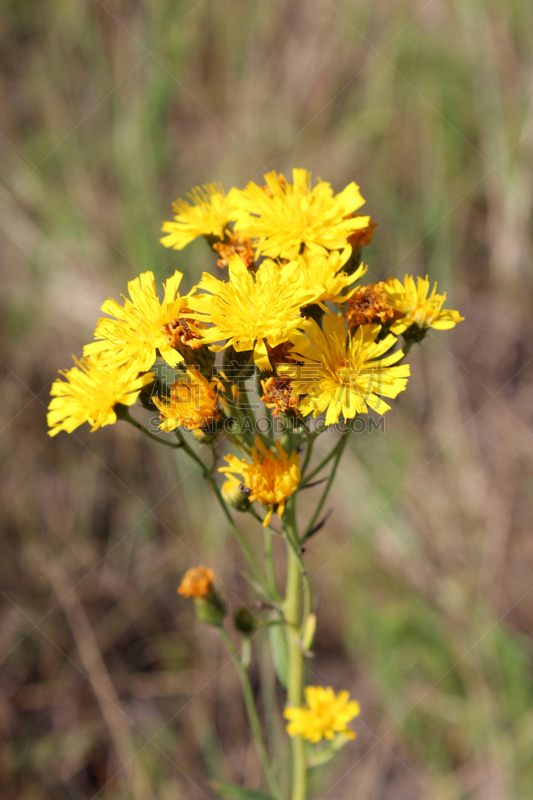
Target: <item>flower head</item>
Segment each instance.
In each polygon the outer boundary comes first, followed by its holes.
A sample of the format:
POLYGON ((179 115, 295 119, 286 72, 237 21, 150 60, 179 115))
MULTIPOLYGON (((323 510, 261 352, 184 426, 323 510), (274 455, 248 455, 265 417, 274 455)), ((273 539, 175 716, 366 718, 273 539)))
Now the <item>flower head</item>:
POLYGON ((265 527, 269 524, 274 507, 278 505, 277 512, 281 518, 283 513, 286 499, 292 495, 297 487, 300 479, 299 458, 295 451, 289 457, 279 442, 276 442, 277 454, 266 448, 259 438, 256 438, 252 453, 253 462, 249 463, 232 455, 225 456, 228 467, 221 467, 219 471, 227 474, 234 484, 241 486, 241 483, 248 492, 249 501, 257 500, 270 508, 263 523, 265 527), (235 476, 240 474, 242 481, 235 476))
POLYGON ((211 593, 214 580, 216 576, 213 570, 201 565, 197 567, 190 568, 184 575, 177 591, 181 595, 186 598, 205 598, 211 593))
POLYGON ((269 261, 264 262, 254 275, 248 270, 238 255, 229 258, 229 280, 224 282, 207 273, 204 274, 198 288, 200 292, 210 292, 188 298, 188 302, 201 321, 213 323, 213 327, 202 333, 202 342, 209 343, 226 340, 222 346, 214 348, 218 350, 231 345, 239 352, 254 350, 254 362, 263 370, 270 369, 266 343, 273 347, 289 339, 291 335, 304 321, 300 314, 300 307, 314 301, 321 288, 302 289, 297 285, 296 265, 289 269, 269 261))
POLYGON ((312 320, 308 345, 300 341, 295 348, 302 365, 280 365, 279 370, 293 379, 294 393, 305 396, 298 407, 304 416, 312 412, 314 417, 326 411, 325 424, 329 425, 337 422, 341 414, 349 420, 359 413, 366 413, 369 406, 381 415, 391 408, 382 397, 395 397, 405 389, 410 370, 408 365, 391 366, 404 356, 401 350, 383 358, 384 354, 396 343, 396 337, 389 335, 377 342, 380 325, 364 325, 357 328, 353 336, 348 338, 343 318, 328 314, 324 319, 324 331, 312 320))
POLYGON ((304 691, 306 703, 299 707, 287 707, 284 711, 284 717, 288 720, 287 731, 291 737, 299 736, 313 743, 317 743, 323 739, 334 740, 339 733, 350 739, 355 739, 355 733, 347 727, 347 723, 360 714, 360 707, 357 701, 350 700, 349 692, 345 690, 341 691, 336 695, 331 687, 325 688, 318 686, 307 686, 304 691))
POLYGON ((326 254, 314 251, 307 250, 294 261, 287 264, 283 269, 293 268, 296 263, 298 269, 296 274, 299 288, 312 290, 320 287, 320 292, 313 302, 318 303, 336 299, 340 295, 341 291, 349 286, 365 274, 367 268, 361 265, 352 275, 348 275, 341 269, 350 257, 350 249, 346 248, 343 252, 333 251, 326 254))
POLYGON ((178 370, 176 382, 170 386, 170 398, 160 399, 154 396, 153 400, 160 412, 161 422, 160 429, 169 432, 180 426, 195 431, 205 428, 220 418, 219 403, 217 391, 218 383, 214 380, 210 382, 197 370, 189 367, 186 371, 178 370))
POLYGON ((242 236, 258 240, 257 248, 260 253, 274 258, 279 256, 295 260, 304 244, 307 249, 324 253, 328 250, 340 250, 348 246, 348 238, 354 231, 368 227, 370 217, 350 217, 353 212, 365 203, 359 192, 359 187, 353 182, 335 196, 330 184, 320 180, 311 190, 311 175, 304 169, 293 169, 293 184, 289 183, 284 176, 273 171, 265 175, 267 191, 251 181, 240 195, 236 215, 235 230, 242 236))
POLYGON ((131 365, 122 365, 109 370, 102 370, 99 357, 89 357, 79 360, 74 357, 76 366, 61 373, 65 378, 55 380, 51 389, 52 400, 49 405, 48 422, 50 436, 54 436, 62 430, 71 433, 84 422, 90 422, 93 431, 99 427, 115 423, 118 418, 113 407, 118 404, 129 406, 134 404, 142 388, 153 381, 153 374, 139 375, 137 370, 133 371, 131 365))
POLYGON ((213 248, 218 254, 217 265, 221 268, 227 267, 230 257, 235 254, 239 255, 241 259, 245 264, 248 269, 254 268, 254 262, 255 258, 253 245, 250 239, 242 238, 228 229, 225 230, 225 240, 213 243, 213 248))
POLYGON ((403 286, 398 279, 388 278, 384 288, 387 294, 387 303, 395 310, 397 318, 391 327, 391 331, 397 335, 403 333, 410 325, 415 325, 422 330, 430 327, 440 330, 450 329, 463 320, 458 311, 441 309, 446 299, 446 293, 436 294, 437 283, 428 297, 430 285, 428 278, 418 277, 416 285, 413 277, 406 275, 403 286))
POLYGON ((358 287, 345 296, 337 299, 346 303, 347 308, 343 315, 350 329, 359 325, 370 324, 383 324, 395 316, 394 310, 388 303, 388 297, 383 281, 365 286, 358 287))
MULTIPOLYGON (((183 356, 186 347, 195 350, 201 347, 201 328, 205 328, 205 325, 193 319, 182 316, 183 317, 174 318, 161 326, 161 330, 167 338, 169 345, 180 352, 183 356)), ((186 309, 182 309, 182 313, 186 313, 186 309)))
POLYGON ((264 394, 261 399, 276 417, 281 413, 293 410, 300 417, 297 407, 298 405, 298 396, 294 394, 292 387, 292 381, 289 376, 273 377, 261 381, 264 394))
POLYGON ((160 240, 164 246, 180 250, 200 235, 213 236, 220 239, 224 238, 224 232, 229 222, 234 219, 235 207, 235 201, 239 194, 238 190, 232 188, 227 196, 219 183, 206 184, 202 187, 195 187, 188 195, 192 203, 179 199, 173 204, 175 214, 174 221, 167 221, 163 224, 162 231, 169 234, 160 240))
POLYGON ((188 297, 183 297, 177 292, 183 274, 178 271, 164 283, 164 298, 162 304, 157 296, 153 272, 148 271, 128 283, 129 298, 124 297, 123 307, 112 298, 105 301, 101 309, 113 318, 100 318, 95 333, 95 341, 84 347, 84 355, 101 354, 105 365, 114 366, 128 361, 140 371, 149 370, 156 360, 157 350, 169 365, 175 367, 184 358, 173 346, 173 333, 169 326, 176 325, 183 316, 191 317, 188 305, 188 297))

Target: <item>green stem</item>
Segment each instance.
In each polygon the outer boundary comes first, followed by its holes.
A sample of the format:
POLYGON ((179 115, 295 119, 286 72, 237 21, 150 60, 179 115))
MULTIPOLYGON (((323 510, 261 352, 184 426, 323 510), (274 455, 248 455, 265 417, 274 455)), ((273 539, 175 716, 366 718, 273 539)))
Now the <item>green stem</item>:
POLYGON ((249 457, 251 452, 249 445, 244 441, 238 438, 238 436, 231 433, 225 430, 224 435, 235 447, 243 452, 249 457))
POLYGON ((301 471, 301 481, 304 478, 311 459, 315 438, 311 435, 307 434, 307 442, 306 453, 303 465, 301 471))
POLYGON ((264 740, 251 686, 247 672, 242 663, 237 650, 230 637, 223 627, 219 628, 223 640, 236 667, 240 680, 251 730, 257 752, 266 778, 271 792, 277 800, 281 800, 281 794, 278 782, 273 770, 264 740))
POLYGON ((304 482, 300 485, 299 489, 304 488, 317 474, 323 470, 332 459, 336 457, 338 451, 344 448, 347 435, 351 429, 347 428, 341 435, 340 440, 330 452, 316 468, 309 474, 304 482))
MULTIPOLYGON (((285 630, 288 652, 288 675, 287 698, 289 705, 298 706, 302 704, 304 670, 304 657, 300 641, 300 593, 302 585, 301 562, 292 548, 288 546, 287 551, 288 565, 286 595, 284 606, 285 630)), ((305 742, 299 735, 291 738, 293 762, 293 779, 291 800, 306 800, 307 794, 307 774, 305 742)), ((290 498, 285 511, 286 518, 284 522, 287 532, 287 536, 294 540, 298 539, 296 524, 294 498, 290 498)))
POLYGON ((273 592, 276 592, 276 580, 274 567, 273 550, 273 539, 271 530, 264 528, 264 547, 268 581, 273 592))
POLYGON ((320 514, 324 505, 331 487, 347 441, 347 437, 346 432, 344 432, 340 441, 336 447, 335 459, 332 468, 331 472, 320 500, 314 514, 307 527, 303 537, 303 542, 308 537, 320 514))
POLYGON ((125 405, 121 411, 117 415, 118 418, 129 423, 140 431, 149 438, 159 443, 175 449, 181 447, 181 444, 165 440, 158 435, 152 433, 143 425, 132 417, 125 405))
POLYGON ((178 429, 176 433, 184 450, 201 468, 205 477, 210 483, 214 491, 223 512, 240 546, 247 558, 255 577, 271 598, 276 601, 279 601, 279 597, 273 596, 268 583, 265 579, 263 572, 255 556, 236 525, 230 514, 215 478, 210 472, 200 457, 192 449, 178 429))

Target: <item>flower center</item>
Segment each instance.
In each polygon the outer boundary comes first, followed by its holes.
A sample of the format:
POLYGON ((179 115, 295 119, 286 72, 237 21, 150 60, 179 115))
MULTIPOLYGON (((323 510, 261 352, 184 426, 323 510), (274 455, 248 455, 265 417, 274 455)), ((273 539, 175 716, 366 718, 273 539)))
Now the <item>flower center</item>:
POLYGON ((425 301, 425 302, 417 304, 410 311, 414 323, 421 327, 426 327, 430 325, 433 319, 435 311, 433 304, 429 301, 425 301))
POLYGON ((355 366, 350 359, 342 359, 335 364, 334 368, 334 372, 341 384, 346 385, 352 385, 354 375, 357 371, 355 366))

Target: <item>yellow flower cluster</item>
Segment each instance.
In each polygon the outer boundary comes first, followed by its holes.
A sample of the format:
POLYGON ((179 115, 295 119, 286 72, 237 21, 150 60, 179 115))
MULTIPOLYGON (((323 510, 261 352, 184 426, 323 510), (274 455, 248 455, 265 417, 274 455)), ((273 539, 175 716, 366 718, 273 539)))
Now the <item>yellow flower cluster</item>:
MULTIPOLYGON (((161 414, 161 429, 171 431, 180 426, 197 432, 220 418, 219 383, 214 362, 216 352, 230 348, 228 358, 248 353, 267 381, 271 377, 282 380, 284 394, 290 399, 280 411, 301 418, 324 414, 326 426, 372 409, 381 414, 390 408, 383 398, 395 398, 406 386, 409 371, 395 337, 419 341, 428 328, 447 329, 463 319, 458 312, 444 309, 445 295, 429 289, 429 280, 407 276, 403 284, 392 278, 378 284, 356 285, 368 268, 354 261, 362 245, 370 241, 376 224, 357 210, 365 203, 354 181, 336 195, 330 184, 319 179, 313 187, 308 171, 294 168, 291 183, 281 174, 267 173, 263 187, 252 182, 242 190, 232 188, 227 195, 218 183, 195 188, 186 201, 175 202, 175 219, 163 225, 163 245, 180 249, 200 235, 205 237, 229 272, 224 280, 204 271, 199 283, 186 294, 179 293, 183 274, 177 271, 165 281, 162 300, 157 294, 154 274, 146 271, 130 282, 122 304, 111 298, 104 302, 93 341, 84 348, 85 358, 53 385, 49 419, 52 432, 73 429, 86 420, 96 427, 116 421, 115 404, 131 405, 151 378, 150 372, 159 358, 178 372, 167 397, 154 394, 152 400, 161 414)), ((272 396, 267 390, 264 401, 272 406, 272 396)), ((265 503, 270 507, 281 502, 277 499, 265 503)))
MULTIPOLYGON (((156 435, 130 416, 128 409, 139 399, 147 410, 157 409, 159 430, 176 434, 179 441, 162 440, 168 445, 181 448, 203 469, 236 533, 228 507, 258 516, 250 504, 256 501, 265 508, 263 527, 269 527, 274 512, 281 518, 279 532, 291 547, 287 587, 301 586, 301 545, 325 523, 316 522, 335 473, 345 439, 309 474, 314 439, 324 428, 312 430, 311 419, 321 416, 325 427, 373 411, 382 415, 391 408, 387 401, 404 391, 411 371, 403 355, 431 329, 446 331, 463 319, 458 312, 444 308, 446 297, 425 278, 406 276, 403 284, 395 278, 359 285, 368 268, 360 260, 361 248, 370 243, 376 223, 358 211, 365 203, 354 181, 338 193, 320 179, 313 184, 306 169, 293 169, 291 182, 275 171, 266 174, 264 186, 251 182, 242 190, 232 188, 226 195, 220 184, 205 184, 174 204, 175 218, 163 224, 163 245, 178 250, 202 236, 212 249, 218 277, 206 271, 185 295, 181 289, 183 274, 177 270, 163 284, 162 298, 158 293, 154 274, 148 270, 129 282, 123 301, 105 300, 92 342, 84 347, 84 356, 53 383, 48 418, 51 437, 89 422, 93 430, 124 418, 152 438, 156 435), (304 536, 298 536, 293 495, 336 457, 322 498, 304 536), (281 442, 255 423, 254 409, 247 399, 247 383, 253 365, 265 413, 260 422, 294 423, 281 442), (227 479, 221 490, 216 483, 217 438, 225 436, 245 457, 228 454, 219 470, 227 479), (200 442, 211 444, 211 467, 188 444, 188 431, 200 442), (307 444, 301 473, 300 449, 307 444)), ((346 691, 307 685, 304 704, 285 708, 288 735, 312 742, 330 741, 314 754, 323 759, 355 736, 347 724, 359 714, 359 706, 346 691)), ((275 572, 269 554, 270 533, 265 533, 265 553, 271 570, 265 578, 245 540, 241 540, 253 570, 286 628, 293 671, 288 682, 290 699, 301 702, 301 661, 314 636, 310 599, 306 593, 304 621, 299 626, 298 589, 279 606, 275 572), (294 671, 293 643, 298 651, 298 673, 294 671)), ((193 600, 198 618, 224 632, 225 604, 214 587, 215 572, 201 565, 184 574, 178 593, 193 600)), ((255 622, 244 608, 233 617, 239 631, 248 636, 255 622)), ((304 747, 296 741, 295 752, 304 747)))
POLYGON ((307 686, 304 691, 306 703, 300 707, 287 707, 284 712, 284 716, 289 722, 286 729, 291 737, 299 736, 313 743, 317 743, 323 739, 333 741, 339 733, 350 739, 355 738, 355 733, 347 727, 348 723, 361 712, 358 702, 350 699, 349 692, 345 690, 341 691, 336 695, 331 687, 325 688, 318 686, 307 686))

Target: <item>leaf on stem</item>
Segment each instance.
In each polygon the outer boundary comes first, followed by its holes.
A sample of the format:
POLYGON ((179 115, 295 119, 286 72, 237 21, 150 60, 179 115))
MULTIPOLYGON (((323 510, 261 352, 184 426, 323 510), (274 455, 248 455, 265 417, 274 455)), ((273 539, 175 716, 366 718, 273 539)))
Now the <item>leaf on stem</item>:
POLYGON ((326 477, 309 483, 305 483, 301 488, 300 490, 311 488, 321 484, 325 482, 325 481, 329 479, 326 477))
POLYGON ((321 521, 316 524, 307 534, 302 541, 303 542, 307 541, 307 540, 320 531, 327 521, 329 517, 333 511, 333 508, 330 508, 324 516, 321 521))
POLYGON ((286 689, 288 681, 288 669, 287 646, 282 631, 278 628, 269 627, 269 635, 273 661, 276 674, 282 686, 286 689))

